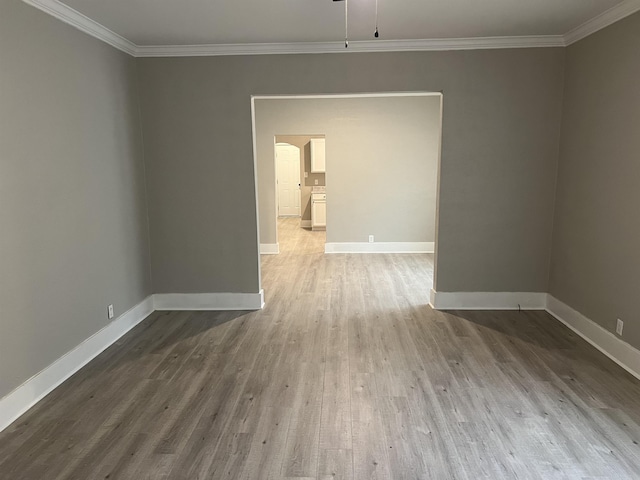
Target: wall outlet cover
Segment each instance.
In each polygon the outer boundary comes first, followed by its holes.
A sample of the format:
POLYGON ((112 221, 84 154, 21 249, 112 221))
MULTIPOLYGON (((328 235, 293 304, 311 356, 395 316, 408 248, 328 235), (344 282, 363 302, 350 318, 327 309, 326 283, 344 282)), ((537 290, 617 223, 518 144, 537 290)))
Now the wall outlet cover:
POLYGON ((368 238, 369 243, 374 243, 374 235, 369 235, 369 240, 368 238))
POLYGON ((108 306, 108 319, 113 319, 114 317, 114 308, 112 304, 111 304, 109 305, 108 306))
POLYGON ((617 319, 616 326, 616 333, 620 336, 622 336, 624 323, 621 319, 617 319))

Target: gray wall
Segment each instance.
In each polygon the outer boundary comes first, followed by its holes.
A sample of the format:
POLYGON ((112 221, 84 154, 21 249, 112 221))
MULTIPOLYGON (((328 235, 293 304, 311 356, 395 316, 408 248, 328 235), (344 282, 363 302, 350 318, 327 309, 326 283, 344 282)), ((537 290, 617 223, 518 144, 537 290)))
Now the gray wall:
POLYGON ((116 316, 134 306, 150 293, 148 245, 141 134, 136 87, 136 68, 134 59, 17 0, 1 0, 0 5, 0 237, 0 398, 107 324, 107 304, 114 303, 116 316))
POLYGON ((440 136, 440 96, 424 97, 349 98, 337 99, 268 99, 256 101, 256 119, 260 224, 261 243, 276 243, 275 180, 273 137, 280 132, 320 132, 326 134, 327 184, 327 242, 367 242, 370 233, 380 242, 433 242, 435 238, 435 226, 437 170, 440 136))
POLYGON ((564 48, 471 51, 177 58, 144 58, 138 60, 148 173, 154 292, 254 292, 258 290, 258 256, 250 104, 250 95, 411 91, 444 91, 444 106, 437 286, 438 291, 547 291, 563 80, 564 48))
POLYGON ((640 223, 637 216, 640 139, 636 132, 640 121, 640 14, 634 15, 568 48, 560 159, 555 187, 565 54, 564 49, 545 49, 284 56, 134 59, 16 0, 0 1, 0 226, 0 398, 107 324, 106 305, 113 302, 118 316, 151 293, 150 267, 156 292, 254 292, 259 289, 255 191, 251 139, 250 95, 408 91, 444 91, 444 111, 437 290, 442 291, 547 291, 612 331, 618 316, 626 321, 624 339, 640 348, 640 327, 632 302, 640 286, 640 223), (143 163, 142 132, 136 92, 136 62, 139 72, 147 155, 143 163), (145 161, 152 236, 150 261, 145 195, 145 161))
POLYGON ((640 289, 640 157, 640 14, 635 14, 567 48, 566 82, 554 232, 550 293, 610 331, 615 331, 616 317, 625 320, 624 339, 640 349, 640 322, 636 300, 640 289))
POLYGON ((301 220, 311 222, 311 195, 313 186, 316 186, 317 179, 317 186, 326 186, 325 173, 311 173, 311 153, 310 140, 313 138, 325 138, 321 135, 276 135, 276 142, 288 143, 297 147, 300 149, 301 165, 301 220), (306 171, 309 176, 304 177, 306 171))

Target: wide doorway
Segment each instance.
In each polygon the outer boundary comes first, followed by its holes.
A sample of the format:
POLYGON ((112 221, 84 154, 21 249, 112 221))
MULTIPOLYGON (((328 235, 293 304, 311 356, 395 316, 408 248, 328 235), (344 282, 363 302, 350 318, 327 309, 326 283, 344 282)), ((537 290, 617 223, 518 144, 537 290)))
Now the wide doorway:
POLYGON ((430 281, 424 285, 425 295, 432 288, 437 260, 436 238, 438 189, 442 122, 442 94, 417 93, 413 94, 378 94, 287 97, 253 97, 255 154, 257 178, 260 250, 262 254, 281 254, 285 245, 303 245, 300 239, 290 242, 282 236, 286 233, 310 231, 314 233, 321 228, 326 230, 323 254, 347 254, 422 255, 425 262, 431 265, 430 281), (322 137, 322 173, 312 168, 314 137, 322 137), (279 155, 286 156, 285 150, 299 154, 299 170, 290 168, 291 161, 278 159, 279 155), (279 170, 291 171, 290 179, 280 179, 279 170), (313 218, 321 218, 321 227, 313 218), (299 188, 293 195, 291 186, 299 188))

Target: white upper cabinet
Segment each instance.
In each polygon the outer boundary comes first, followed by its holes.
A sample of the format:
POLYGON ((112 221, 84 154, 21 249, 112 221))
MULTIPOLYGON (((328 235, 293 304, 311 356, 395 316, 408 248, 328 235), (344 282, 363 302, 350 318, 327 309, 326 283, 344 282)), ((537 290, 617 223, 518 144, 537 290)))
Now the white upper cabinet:
POLYGON ((311 173, 325 173, 325 139, 318 139, 311 139, 310 143, 311 163, 311 173))

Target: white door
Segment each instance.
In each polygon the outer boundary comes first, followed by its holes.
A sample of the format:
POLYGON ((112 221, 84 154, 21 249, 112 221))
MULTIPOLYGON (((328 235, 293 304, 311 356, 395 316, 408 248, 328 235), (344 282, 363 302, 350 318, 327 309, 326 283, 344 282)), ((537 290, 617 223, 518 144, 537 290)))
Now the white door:
POLYGON ((299 148, 288 144, 276 144, 276 166, 277 186, 278 216, 283 217, 298 217, 301 215, 300 166, 300 152, 299 148))

